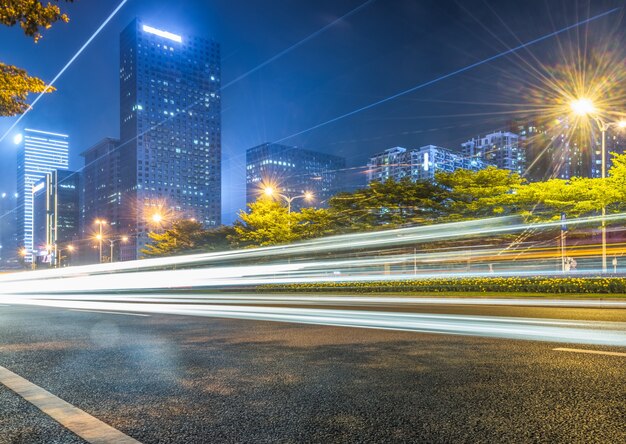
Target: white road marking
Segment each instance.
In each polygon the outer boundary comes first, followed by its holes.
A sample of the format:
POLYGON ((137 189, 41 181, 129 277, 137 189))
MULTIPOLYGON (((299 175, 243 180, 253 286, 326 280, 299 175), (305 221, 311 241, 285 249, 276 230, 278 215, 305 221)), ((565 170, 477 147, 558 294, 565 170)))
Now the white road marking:
POLYGON ((150 317, 151 315, 146 314, 132 313, 120 312, 110 311, 98 310, 76 309, 70 309, 70 311, 80 312, 101 313, 111 314, 124 315, 133 316, 150 317))
POLYGON ((11 305, 8 304, 0 304, 0 306, 7 307, 11 305))
POLYGON ((556 351, 560 351, 577 353, 594 354, 606 355, 613 356, 617 356, 626 357, 626 353, 620 352, 603 351, 595 350, 580 349, 562 348, 555 348, 552 350, 556 351))
POLYGON ((8 388, 32 404, 66 428, 88 442, 94 444, 140 444, 140 442, 132 438, 74 406, 5 368, 0 366, 0 382, 8 388))

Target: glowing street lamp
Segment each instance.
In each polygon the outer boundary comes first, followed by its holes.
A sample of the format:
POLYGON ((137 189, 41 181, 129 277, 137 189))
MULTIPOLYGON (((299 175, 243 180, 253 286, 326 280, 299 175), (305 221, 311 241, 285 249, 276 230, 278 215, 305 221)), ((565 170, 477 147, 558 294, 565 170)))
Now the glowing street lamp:
POLYGON ((277 196, 281 198, 287 202, 288 206, 288 213, 291 214, 291 205, 294 200, 299 199, 303 199, 308 201, 314 198, 313 193, 307 191, 300 195, 290 196, 276 192, 272 186, 268 186, 263 189, 266 196, 272 197, 277 196))
MULTIPOLYGON (((573 113, 580 117, 590 117, 597 125, 601 132, 601 178, 606 179, 606 132, 610 127, 615 126, 622 128, 626 128, 626 120, 623 119, 616 122, 606 122, 600 115, 599 111, 592 100, 585 97, 581 97, 570 102, 570 107, 573 113)), ((602 209, 601 231, 602 233, 602 272, 606 274, 607 270, 606 220, 605 222, 606 213, 606 209, 603 204, 602 209)))
POLYGON ((581 116, 585 116, 596 113, 596 108, 592 100, 587 98, 579 98, 571 101, 570 106, 575 115, 581 116))
POLYGON ((121 236, 120 238, 116 239, 109 239, 110 245, 110 262, 113 263, 114 247, 116 241, 121 241, 119 242, 126 243, 128 240, 128 236, 121 236))
POLYGON ((106 223, 106 221, 101 219, 96 219, 94 223, 98 225, 99 227, 99 231, 97 235, 96 236, 97 241, 98 239, 99 247, 99 261, 101 264, 102 260, 102 251, 103 231, 103 227, 106 223))

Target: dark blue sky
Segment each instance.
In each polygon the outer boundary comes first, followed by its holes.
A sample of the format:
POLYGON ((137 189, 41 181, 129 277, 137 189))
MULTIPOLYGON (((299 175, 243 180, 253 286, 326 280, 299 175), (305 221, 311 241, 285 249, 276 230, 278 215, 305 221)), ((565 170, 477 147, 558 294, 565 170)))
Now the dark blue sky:
MULTIPOLYGON (((522 1, 374 0, 353 15, 223 91, 223 220, 230 223, 236 211, 244 205, 245 185, 244 181, 245 149, 263 142, 278 140, 510 48, 625 2, 608 0, 589 1, 561 0, 522 1)), ((68 133, 71 137, 71 169, 78 169, 83 165, 79 153, 103 137, 119 135, 118 34, 136 15, 155 27, 177 33, 203 35, 216 39, 222 44, 222 84, 230 82, 365 2, 361 0, 130 0, 56 84, 58 91, 43 98, 20 125, 68 133)), ((482 132, 503 127, 510 116, 506 104, 523 103, 524 60, 534 63, 533 57, 545 62, 558 60, 558 45, 578 36, 573 32, 548 40, 519 53, 482 66, 355 115, 283 142, 346 156, 350 167, 362 166, 371 154, 396 145, 413 147, 434 143, 456 149, 463 140, 482 132)), ((17 28, 0 28, 0 60, 26 68, 31 74, 50 81, 117 5, 118 0, 80 1, 65 7, 72 20, 69 24, 55 24, 36 45, 17 28)), ((10 137, 0 144, 0 190, 14 189, 15 150, 10 137)), ((576 31, 599 35, 618 26, 623 15, 622 10, 576 31)), ((0 117, 0 130, 3 134, 14 120, 0 117)), ((358 182, 363 173, 355 168, 351 181, 358 182)))

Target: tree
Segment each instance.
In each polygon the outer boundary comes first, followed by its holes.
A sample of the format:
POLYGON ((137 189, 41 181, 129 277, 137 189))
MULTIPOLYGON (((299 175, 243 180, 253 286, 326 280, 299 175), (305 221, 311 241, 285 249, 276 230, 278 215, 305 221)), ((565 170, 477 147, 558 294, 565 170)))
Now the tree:
POLYGON ((169 229, 162 233, 149 233, 150 242, 141 252, 146 256, 154 257, 175 255, 184 253, 213 251, 220 250, 226 250, 231 246, 227 238, 234 233, 232 227, 221 227, 210 229, 205 229, 201 223, 190 220, 180 220, 173 223, 169 229))
MULTIPOLYGON (((0 23, 11 27, 19 24, 26 35, 33 38, 36 44, 42 36, 41 30, 50 28, 56 21, 69 22, 67 14, 62 13, 58 5, 50 3, 44 4, 38 0, 3 0, 0 6, 0 23)), ((56 89, 51 86, 46 87, 45 82, 38 78, 29 76, 26 71, 20 68, 0 62, 0 116, 12 116, 25 112, 29 107, 27 100, 28 94, 33 93, 51 92, 56 89)), ((74 0, 63 0, 69 3, 74 0)))
POLYGON ((310 208, 305 208, 298 212, 293 211, 289 213, 288 209, 279 202, 263 196, 255 202, 248 205, 248 211, 240 211, 239 219, 234 225, 235 234, 230 239, 240 246, 266 246, 290 243, 295 241, 318 237, 332 233, 333 229, 333 221, 327 210, 310 208))
POLYGON ((446 190, 438 184, 426 181, 411 181, 408 177, 398 181, 393 180, 371 182, 369 186, 351 193, 340 193, 329 200, 330 213, 334 218, 336 226, 358 231, 379 226, 386 226, 391 227, 409 223, 428 223, 438 218, 442 213, 447 194, 446 190))
POLYGON ((451 220, 472 219, 517 213, 517 204, 516 192, 526 183, 519 174, 491 166, 483 170, 475 171, 460 169, 450 173, 444 172, 436 173, 436 179, 439 184, 449 190, 447 205, 447 218, 451 220))

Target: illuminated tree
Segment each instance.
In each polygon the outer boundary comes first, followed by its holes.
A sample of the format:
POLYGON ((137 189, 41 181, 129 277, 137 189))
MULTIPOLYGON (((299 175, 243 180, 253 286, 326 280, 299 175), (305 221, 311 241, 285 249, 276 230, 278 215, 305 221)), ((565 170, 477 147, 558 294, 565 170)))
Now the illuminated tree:
POLYGON ((411 223, 427 223, 438 218, 442 215, 444 203, 447 197, 447 191, 439 185, 425 181, 414 182, 406 178, 399 181, 389 180, 382 182, 371 182, 368 187, 349 193, 340 193, 330 199, 329 204, 331 214, 338 229, 351 230, 364 230, 380 226, 391 227, 411 223))
POLYGON ((232 227, 220 227, 212 229, 205 229, 201 223, 191 220, 180 220, 174 222, 171 227, 162 233, 157 233, 153 232, 149 233, 150 243, 141 251, 143 255, 151 257, 160 256, 168 256, 186 253, 226 250, 230 247, 228 237, 234 233, 232 227))
MULTIPOLYGON (((50 3, 44 4, 37 0, 3 0, 0 5, 0 23, 9 26, 19 25, 27 36, 32 37, 36 43, 42 36, 41 30, 50 28, 56 21, 69 22, 67 14, 62 13, 58 5, 50 3)), ((46 87, 45 82, 38 78, 29 76, 26 71, 17 67, 0 62, 0 116, 12 116, 22 113, 28 109, 27 96, 31 93, 51 92, 56 90, 52 87, 46 87)), ((65 0, 66 3, 74 0, 65 0)))
POLYGON ((515 213, 516 193, 526 183, 519 174, 494 167, 489 167, 483 170, 475 171, 460 169, 450 173, 439 173, 435 176, 439 184, 447 189, 449 193, 446 205, 448 219, 455 220, 497 216, 515 213))
POLYGON ((325 235, 332 233, 333 229, 333 224, 331 216, 327 211, 322 209, 306 208, 298 212, 289 213, 287 208, 280 202, 264 197, 248 205, 248 211, 240 211, 239 219, 234 225, 235 234, 231 236, 231 240, 241 246, 251 247, 284 244, 325 235))

